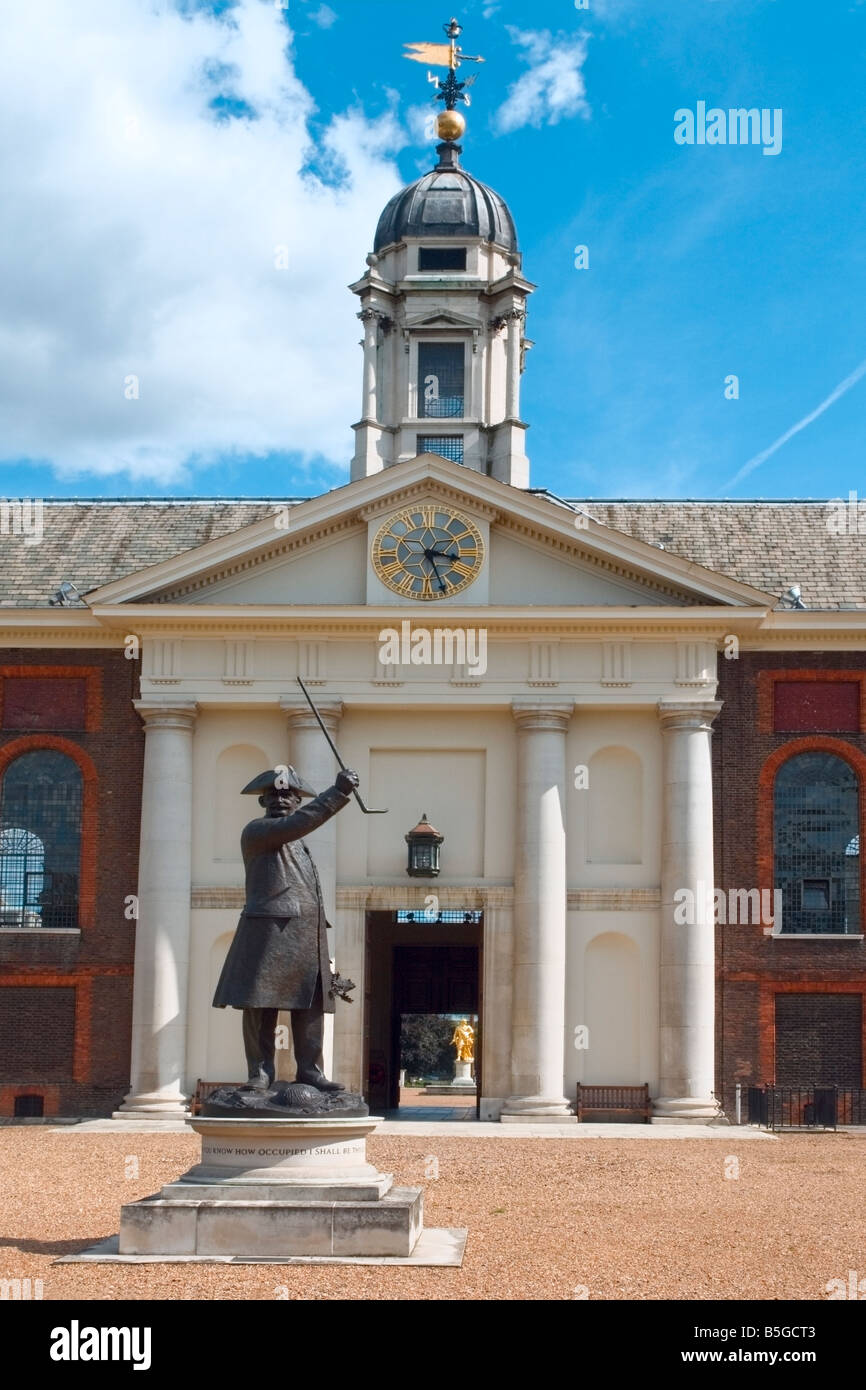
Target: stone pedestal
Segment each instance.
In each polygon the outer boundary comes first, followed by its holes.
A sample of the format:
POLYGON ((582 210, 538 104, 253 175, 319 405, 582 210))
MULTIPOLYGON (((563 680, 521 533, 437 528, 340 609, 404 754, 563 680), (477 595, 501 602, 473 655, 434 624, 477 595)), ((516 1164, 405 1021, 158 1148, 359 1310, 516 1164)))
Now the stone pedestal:
POLYGON ((424 1094, 441 1095, 462 1095, 474 1098, 476 1094, 476 1082, 472 1074, 472 1062, 456 1060, 455 1065, 455 1076, 450 1083, 427 1085, 424 1089, 424 1094))
POLYGON ((394 1188, 392 1175, 379 1173, 366 1159, 366 1138, 379 1121, 374 1117, 350 1118, 325 1116, 320 1118, 189 1118, 187 1124, 202 1137, 202 1158, 181 1179, 164 1187, 159 1195, 121 1207, 119 1255, 208 1257, 227 1256, 251 1259, 274 1259, 296 1257, 407 1257, 412 1254, 423 1227, 423 1196, 421 1188, 394 1188))

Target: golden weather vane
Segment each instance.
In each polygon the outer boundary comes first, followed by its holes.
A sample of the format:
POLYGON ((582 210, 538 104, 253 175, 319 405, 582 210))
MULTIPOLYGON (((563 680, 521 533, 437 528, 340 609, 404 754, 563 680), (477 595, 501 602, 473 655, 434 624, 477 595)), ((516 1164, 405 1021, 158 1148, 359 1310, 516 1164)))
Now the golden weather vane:
POLYGON ((466 55, 456 42, 463 28, 454 17, 443 28, 449 39, 449 43, 406 43, 404 56, 408 59, 434 67, 448 67, 448 75, 443 82, 428 72, 428 79, 437 86, 436 101, 443 101, 445 105, 437 120, 437 133, 443 140, 452 142, 460 137, 465 130, 465 119, 456 109, 458 101, 470 105, 466 90, 476 79, 476 74, 462 82, 457 82, 456 71, 461 62, 485 62, 484 58, 478 55, 466 55))

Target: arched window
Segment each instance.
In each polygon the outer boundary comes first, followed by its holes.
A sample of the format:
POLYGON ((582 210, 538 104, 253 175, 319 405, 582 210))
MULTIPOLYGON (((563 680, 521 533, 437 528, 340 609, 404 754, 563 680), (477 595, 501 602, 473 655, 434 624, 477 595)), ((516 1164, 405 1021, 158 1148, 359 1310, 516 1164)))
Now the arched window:
POLYGON ((775 888, 782 891, 782 933, 853 934, 860 932, 859 790, 857 774, 847 761, 829 752, 804 752, 789 759, 778 769, 774 787, 774 838, 775 888))
POLYGON ((77 764, 66 754, 52 750, 36 750, 23 753, 8 765, 0 786, 0 927, 77 927, 82 809, 82 773, 77 764))

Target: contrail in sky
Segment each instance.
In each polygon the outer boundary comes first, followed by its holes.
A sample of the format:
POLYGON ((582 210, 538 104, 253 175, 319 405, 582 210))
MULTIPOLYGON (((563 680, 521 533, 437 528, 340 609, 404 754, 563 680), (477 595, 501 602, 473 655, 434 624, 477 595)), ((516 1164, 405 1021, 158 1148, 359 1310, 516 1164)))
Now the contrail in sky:
POLYGON ((735 485, 763 463, 794 436, 814 421, 861 379, 866 373, 866 361, 864 361, 845 379, 841 382, 821 404, 787 431, 771 445, 748 461, 723 487, 727 488, 735 485))

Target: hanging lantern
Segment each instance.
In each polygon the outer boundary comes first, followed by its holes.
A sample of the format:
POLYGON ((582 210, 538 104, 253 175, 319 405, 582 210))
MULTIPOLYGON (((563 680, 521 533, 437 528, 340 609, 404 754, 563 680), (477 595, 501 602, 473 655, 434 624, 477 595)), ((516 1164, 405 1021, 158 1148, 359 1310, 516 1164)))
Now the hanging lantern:
POLYGON ((424 812, 420 821, 405 837, 408 847, 407 875, 427 878, 436 876, 440 873, 439 848, 445 838, 430 825, 424 812))

